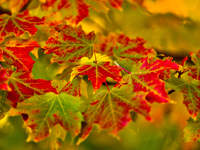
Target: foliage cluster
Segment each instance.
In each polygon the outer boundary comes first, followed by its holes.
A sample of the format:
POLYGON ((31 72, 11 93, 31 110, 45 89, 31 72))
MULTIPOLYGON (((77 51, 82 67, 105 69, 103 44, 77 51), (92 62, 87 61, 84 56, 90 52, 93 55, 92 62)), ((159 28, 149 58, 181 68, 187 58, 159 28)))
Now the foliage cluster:
POLYGON ((172 57, 166 57, 157 53, 153 48, 148 48, 143 45, 147 42, 142 38, 132 38, 120 32, 111 32, 106 35, 100 33, 90 32, 88 33, 83 30, 80 24, 83 19, 89 16, 90 12, 94 11, 107 13, 111 9, 117 9, 122 12, 122 3, 134 7, 138 6, 142 7, 142 1, 129 0, 125 2, 118 0, 101 1, 97 0, 78 0, 74 1, 58 0, 18 0, 16 5, 16 0, 0 1, 2 12, 0 16, 0 59, 1 63, 0 76, 1 74, 0 83, 1 94, 0 101, 0 119, 7 115, 12 116, 21 115, 26 125, 30 130, 28 140, 38 142, 49 137, 51 149, 58 149, 61 143, 59 139, 64 141, 67 133, 71 135, 72 140, 77 137, 77 144, 83 142, 89 135, 94 125, 98 125, 99 130, 105 130, 110 134, 118 138, 118 132, 126 127, 131 120, 135 120, 134 115, 140 114, 144 116, 148 122, 153 120, 150 114, 152 103, 173 103, 169 96, 174 90, 181 91, 184 97, 184 103, 188 111, 191 116, 188 121, 188 124, 184 130, 184 141, 195 141, 200 140, 200 128, 199 126, 200 116, 199 112, 200 108, 200 51, 195 53, 191 52, 190 55, 193 64, 189 66, 184 65, 188 59, 186 56, 180 64, 175 62, 172 57), (187 78, 183 78, 183 73, 187 78))

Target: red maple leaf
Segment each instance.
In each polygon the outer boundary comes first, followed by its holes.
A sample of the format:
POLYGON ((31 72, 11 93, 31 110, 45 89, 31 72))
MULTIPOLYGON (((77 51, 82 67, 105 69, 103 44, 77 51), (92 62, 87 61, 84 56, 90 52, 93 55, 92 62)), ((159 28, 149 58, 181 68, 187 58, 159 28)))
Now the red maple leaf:
POLYGON ((32 73, 22 70, 17 71, 19 72, 14 72, 10 75, 9 80, 9 86, 11 87, 12 91, 7 93, 7 97, 6 98, 13 102, 13 106, 15 107, 15 105, 19 102, 26 100, 26 99, 31 97, 35 94, 43 94, 47 92, 52 92, 57 93, 55 89, 51 86, 51 83, 52 82, 41 79, 34 79, 32 73))
POLYGON ((179 70, 179 65, 175 63, 168 59, 166 60, 157 60, 154 62, 152 62, 146 58, 147 59, 142 59, 142 60, 134 64, 132 69, 131 73, 124 76, 124 82, 125 80, 127 84, 131 84, 133 92, 140 92, 138 91, 148 92, 146 99, 150 102, 154 102, 165 103, 170 101, 168 95, 168 94, 165 88, 165 83, 158 76, 166 70, 174 69, 175 70, 179 70))
POLYGON ((96 92, 96 90, 100 88, 103 82, 106 82, 106 78, 109 77, 110 77, 115 80, 119 82, 122 78, 120 74, 122 69, 115 65, 111 65, 110 62, 103 62, 97 63, 89 62, 87 63, 86 63, 77 67, 73 68, 73 70, 71 74, 71 79, 78 75, 86 75, 88 76, 88 80, 92 82, 92 87, 93 85, 94 92, 96 92))
POLYGON ((32 69, 34 62, 30 56, 29 53, 35 48, 39 47, 38 43, 36 41, 29 39, 31 40, 23 40, 16 38, 12 38, 10 39, 2 44, 1 43, 0 52, 0 61, 5 61, 6 59, 6 63, 10 65, 14 65, 18 70, 21 69, 30 71, 32 69))
POLYGON ((20 13, 15 16, 16 15, 12 15, 4 14, 0 15, 0 43, 7 37, 13 35, 17 36, 17 37, 27 32, 32 36, 36 33, 37 29, 35 26, 36 25, 38 25, 43 24, 44 20, 44 18, 41 19, 37 17, 34 17, 30 16, 28 10, 27 10, 20 13))

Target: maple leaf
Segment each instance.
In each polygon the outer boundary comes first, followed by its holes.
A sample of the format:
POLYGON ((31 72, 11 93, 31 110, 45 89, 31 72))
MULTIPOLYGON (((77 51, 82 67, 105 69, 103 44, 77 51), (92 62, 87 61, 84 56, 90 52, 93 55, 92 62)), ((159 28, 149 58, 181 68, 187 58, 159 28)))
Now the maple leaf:
POLYGON ((167 86, 168 86, 174 89, 175 90, 181 91, 183 94, 184 99, 183 102, 186 105, 187 109, 192 116, 192 117, 196 117, 200 109, 200 81, 198 80, 193 80, 190 82, 182 78, 176 78, 174 77, 166 81, 167 86))
POLYGON ((27 126, 31 128, 33 132, 29 134, 28 140, 31 141, 35 141, 37 142, 47 137, 49 137, 53 127, 57 124, 59 124, 68 132, 74 137, 79 134, 81 127, 81 121, 83 121, 83 117, 81 113, 76 111, 81 103, 80 99, 73 96, 66 94, 67 93, 56 94, 52 92, 48 92, 50 93, 46 93, 43 95, 36 95, 36 94, 25 101, 22 102, 18 104, 17 109, 12 110, 12 115, 23 114, 27 114, 29 118, 25 121, 27 126))
POLYGON ((34 62, 30 56, 29 53, 35 48, 39 47, 38 43, 35 41, 31 39, 27 40, 24 40, 16 38, 12 38, 0 44, 1 45, 0 50, 0 61, 5 61, 6 59, 6 63, 11 64, 9 65, 13 65, 18 68, 16 69, 21 69, 30 71, 32 69, 34 62))
POLYGON ((22 7, 23 9, 23 5, 24 6, 31 0, 16 0, 18 1, 14 0, 1 0, 0 3, 0 5, 7 3, 8 3, 7 6, 8 4, 8 9, 10 9, 12 13, 15 13, 20 11, 21 9, 22 7))
POLYGON ((188 123, 186 127, 185 127, 183 131, 184 131, 184 136, 183 138, 185 142, 189 142, 200 141, 200 125, 199 127, 200 119, 200 114, 198 114, 196 119, 194 120, 195 119, 190 117, 187 121, 188 121, 188 123))
POLYGON ((7 97, 6 98, 10 100, 13 104, 15 107, 15 103, 26 100, 28 98, 29 98, 35 94, 33 93, 39 94, 43 94, 46 92, 55 92, 56 94, 56 90, 51 86, 51 83, 52 82, 41 79, 34 79, 32 75, 32 73, 22 70, 18 71, 20 72, 14 72, 10 75, 9 80, 9 86, 11 87, 12 91, 7 93, 7 97))
MULTIPOLYGON (((200 81, 197 79, 200 79, 200 55, 200 51, 196 54, 194 53, 190 53, 191 59, 194 63, 196 65, 186 68, 188 69, 185 69, 190 71, 187 75, 193 78, 193 80, 189 81, 186 80, 182 78, 176 78, 174 77, 166 81, 168 87, 170 87, 174 89, 175 90, 181 91, 183 93, 184 101, 183 99, 183 104, 186 106, 188 111, 193 118, 197 117, 197 115, 200 109, 200 100, 199 102, 200 96, 200 81)), ((186 59, 187 61, 187 56, 183 61, 182 64, 185 64, 186 59)))
POLYGON ((116 60, 117 59, 129 59, 135 61, 139 60, 143 58, 147 57, 151 58, 156 56, 156 53, 154 49, 150 48, 151 49, 146 48, 143 46, 146 42, 144 39, 140 38, 132 39, 129 37, 123 34, 110 33, 108 36, 105 36, 98 34, 95 41, 94 46, 95 52, 96 52, 110 56, 114 56, 116 60))
POLYGON ((49 38, 46 42, 44 47, 46 55, 47 54, 53 53, 52 61, 50 62, 56 62, 60 64, 65 64, 68 62, 79 62, 79 61, 82 57, 86 57, 91 58, 93 54, 93 49, 92 44, 94 41, 95 36, 94 32, 89 32, 91 33, 87 34, 82 30, 81 26, 77 27, 72 27, 68 25, 62 25, 55 28, 61 33, 58 35, 49 37, 49 38))
POLYGON ((24 11, 23 12, 16 15, 13 14, 13 15, 4 14, 0 15, 0 43, 7 37, 13 35, 13 34, 18 37, 26 32, 27 32, 32 36, 36 33, 37 29, 35 26, 35 25, 39 25, 43 24, 44 20, 44 18, 41 19, 37 17, 33 17, 29 15, 28 10, 24 11))
POLYGON ((191 52, 190 54, 192 62, 193 61, 195 65, 195 66, 190 67, 190 73, 188 75, 192 77, 193 79, 200 80, 200 52, 199 50, 197 54, 191 52))
POLYGON ((84 114, 84 118, 86 123, 86 125, 83 129, 80 135, 80 140, 79 138, 78 144, 87 138, 93 126, 93 124, 98 124, 100 129, 104 129, 108 131, 108 133, 112 134, 116 136, 117 136, 118 132, 126 126, 131 120, 130 111, 134 111, 139 113, 145 116, 147 120, 151 120, 151 118, 149 114, 150 110, 150 107, 145 99, 146 94, 142 92, 140 93, 133 93, 130 89, 129 85, 124 85, 119 88, 114 87, 110 91, 106 90, 102 90, 98 92, 94 95, 94 99, 93 103, 91 103, 87 110, 84 114))
POLYGON ((152 103, 152 102, 165 103, 170 101, 168 95, 167 91, 165 89, 165 82, 160 79, 159 76, 160 74, 166 70, 168 70, 172 69, 177 70, 179 69, 179 65, 173 62, 168 59, 166 60, 157 60, 153 62, 152 62, 146 58, 138 62, 137 62, 133 65, 131 73, 129 74, 124 75, 123 80, 128 84, 130 84, 133 92, 143 91, 144 92, 148 92, 148 94, 146 98, 148 101, 152 103))
POLYGON ((154 58, 156 55, 156 51, 152 48, 145 48, 143 45, 147 42, 143 39, 138 37, 136 39, 132 39, 129 37, 123 34, 110 33, 108 36, 105 36, 98 34, 95 40, 94 47, 95 52, 96 52, 112 57, 112 58, 118 66, 129 72, 131 71, 132 67, 135 63, 136 62, 147 57, 150 58, 154 58))
POLYGON ((109 77, 110 77, 115 80, 119 82, 122 78, 120 74, 122 69, 115 65, 111 65, 109 61, 106 62, 101 62, 97 63, 89 62, 81 65, 77 67, 73 68, 73 70, 71 74, 71 78, 72 80, 75 76, 82 75, 86 75, 88 76, 88 80, 92 82, 92 87, 93 85, 94 92, 100 88, 103 82, 106 82, 106 78, 109 77))
POLYGON ((9 77, 8 76, 6 72, 6 69, 0 69, 0 89, 3 90, 11 91, 11 89, 8 84, 9 77))

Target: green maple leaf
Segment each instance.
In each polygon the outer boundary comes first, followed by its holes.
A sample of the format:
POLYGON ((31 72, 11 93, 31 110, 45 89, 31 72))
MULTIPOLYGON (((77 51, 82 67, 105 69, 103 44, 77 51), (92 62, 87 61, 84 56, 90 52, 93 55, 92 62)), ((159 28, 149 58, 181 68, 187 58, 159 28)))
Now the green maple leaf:
POLYGON ((50 92, 43 95, 35 95, 25 101, 18 104, 17 108, 13 110, 12 114, 16 115, 17 114, 27 114, 29 118, 25 121, 27 126, 31 128, 33 130, 32 131, 29 135, 28 139, 34 141, 39 141, 49 136, 51 132, 53 127, 57 124, 59 124, 68 132, 74 137, 79 134, 81 126, 81 121, 83 121, 83 118, 81 113, 76 111, 81 103, 81 101, 77 98, 64 93, 59 94, 59 95, 52 92, 50 92))

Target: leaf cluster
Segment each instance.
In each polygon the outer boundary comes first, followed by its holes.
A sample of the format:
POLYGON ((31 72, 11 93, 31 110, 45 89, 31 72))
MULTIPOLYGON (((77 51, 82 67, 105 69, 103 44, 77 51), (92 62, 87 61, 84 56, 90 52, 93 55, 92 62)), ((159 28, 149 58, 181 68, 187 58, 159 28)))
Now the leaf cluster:
POLYGON ((105 130, 110 134, 118 138, 118 132, 127 126, 131 119, 131 113, 137 113, 142 115, 149 121, 153 121, 150 113, 152 103, 171 103, 169 96, 170 90, 178 90, 182 92, 184 96, 184 103, 191 115, 188 125, 185 129, 185 137, 186 141, 194 141, 199 140, 199 129, 198 129, 200 102, 200 51, 190 54, 192 60, 194 65, 185 67, 186 57, 181 64, 177 64, 169 57, 159 58, 156 52, 153 48, 146 48, 144 45, 146 41, 142 38, 131 38, 122 33, 110 33, 106 36, 93 32, 86 33, 78 23, 83 19, 89 15, 89 8, 99 11, 107 11, 111 7, 121 10, 122 1, 85 1, 83 0, 74 2, 62 1, 38 0, 36 4, 30 1, 20 1, 20 4, 15 7, 13 6, 14 0, 9 0, 5 2, 9 4, 11 14, 0 14, 0 59, 1 63, 0 76, 0 87, 1 91, 0 104, 0 119, 7 115, 14 116, 21 115, 26 125, 31 131, 28 137, 28 141, 33 141, 37 142, 47 138, 54 144, 50 145, 51 149, 58 149, 60 145, 59 138, 64 141, 66 134, 70 134, 72 138, 78 137, 77 144, 83 142, 89 135, 94 125, 98 126, 100 130, 105 130), (186 74, 191 79, 187 80, 182 78, 182 74, 186 74), (52 74, 48 76, 37 75, 42 73, 52 74))

